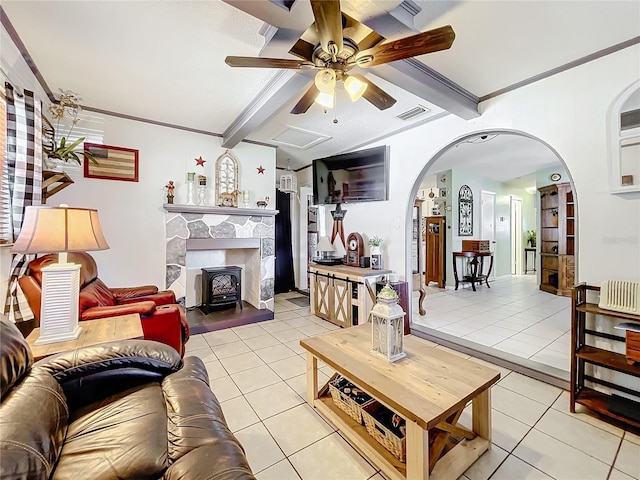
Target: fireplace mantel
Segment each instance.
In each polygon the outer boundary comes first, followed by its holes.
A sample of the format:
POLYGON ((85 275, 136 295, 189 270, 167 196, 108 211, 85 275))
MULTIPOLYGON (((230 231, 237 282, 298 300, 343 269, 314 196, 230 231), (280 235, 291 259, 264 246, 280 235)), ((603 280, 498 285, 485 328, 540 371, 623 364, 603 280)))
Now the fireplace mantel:
POLYGON ((164 208, 167 212, 178 213, 212 214, 221 215, 237 215, 260 216, 274 216, 278 214, 279 210, 257 209, 252 209, 232 207, 206 206, 179 204, 163 204, 164 208))

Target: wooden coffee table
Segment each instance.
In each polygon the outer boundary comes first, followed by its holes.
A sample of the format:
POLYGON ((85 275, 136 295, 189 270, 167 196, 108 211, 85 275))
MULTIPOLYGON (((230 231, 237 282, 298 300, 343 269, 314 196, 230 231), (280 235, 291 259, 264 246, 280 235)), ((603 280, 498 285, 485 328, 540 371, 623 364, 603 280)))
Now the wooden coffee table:
POLYGON ((327 334, 301 340, 300 345, 307 350, 307 401, 344 434, 348 441, 391 479, 457 479, 491 444, 491 413, 490 386, 498 381, 500 373, 442 350, 431 347, 429 343, 413 335, 404 336, 406 357, 392 364, 371 353, 371 325, 368 323, 351 328, 338 330, 327 334), (354 421, 334 404, 327 387, 318 389, 318 360, 322 360, 387 407, 396 412, 406 420, 406 463, 401 462, 368 434, 365 427, 354 421), (472 401, 472 431, 456 424, 460 416, 468 401, 472 401))
POLYGON ((138 338, 143 338, 143 333, 139 314, 129 314, 124 315, 79 322, 82 330, 78 339, 54 343, 39 345, 35 345, 35 341, 40 337, 40 329, 36 328, 28 335, 27 340, 34 357, 37 360, 56 353, 106 342, 138 338))

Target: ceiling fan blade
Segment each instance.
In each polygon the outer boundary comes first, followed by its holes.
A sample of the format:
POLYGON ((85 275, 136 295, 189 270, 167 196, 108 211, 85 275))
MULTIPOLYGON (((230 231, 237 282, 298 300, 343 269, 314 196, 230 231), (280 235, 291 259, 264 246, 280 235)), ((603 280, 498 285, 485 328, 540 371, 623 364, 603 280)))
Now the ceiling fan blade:
POLYGON ((311 0, 311 4, 320 42, 324 51, 330 54, 337 54, 343 50, 342 17, 339 0, 311 0), (331 48, 330 44, 335 44, 335 53, 331 48))
POLYGON ((270 58, 250 57, 226 56, 225 63, 232 67, 247 67, 270 68, 299 69, 307 69, 314 68, 315 64, 305 61, 290 59, 276 59, 270 58))
POLYGON ((312 62, 314 49, 314 45, 302 39, 298 39, 288 52, 289 53, 298 57, 306 60, 312 62))
POLYGON ((360 81, 367 84, 368 86, 362 96, 366 100, 381 110, 389 108, 395 104, 396 100, 362 75, 358 74, 353 74, 349 75, 356 78, 360 81))
POLYGON ((319 92, 319 91, 313 82, 311 86, 305 93, 298 102, 293 108, 290 113, 293 114, 302 114, 307 112, 307 111, 314 102, 319 92))
POLYGON ((450 48, 455 38, 455 34, 451 26, 445 26, 408 37, 382 44, 376 45, 375 47, 362 51, 358 55, 358 60, 371 55, 373 58, 369 63, 357 63, 362 67, 370 67, 390 62, 450 48))

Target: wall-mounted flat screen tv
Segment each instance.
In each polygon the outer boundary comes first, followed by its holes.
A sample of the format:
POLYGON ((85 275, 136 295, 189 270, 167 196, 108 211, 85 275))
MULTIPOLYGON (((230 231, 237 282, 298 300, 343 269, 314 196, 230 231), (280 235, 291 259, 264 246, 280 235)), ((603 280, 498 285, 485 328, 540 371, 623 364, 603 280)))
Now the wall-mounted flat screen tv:
POLYGON ((382 146, 369 149, 332 156, 313 161, 313 185, 314 201, 315 205, 359 202, 382 201, 388 200, 389 178, 389 146, 382 146))

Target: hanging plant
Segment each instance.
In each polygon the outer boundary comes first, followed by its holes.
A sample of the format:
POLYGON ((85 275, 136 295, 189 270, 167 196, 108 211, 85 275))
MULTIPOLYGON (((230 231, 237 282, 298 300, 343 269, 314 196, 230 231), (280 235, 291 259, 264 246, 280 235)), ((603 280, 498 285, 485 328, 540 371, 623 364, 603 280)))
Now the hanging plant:
POLYGON ((85 140, 85 137, 81 137, 69 143, 69 138, 75 126, 78 122, 78 116, 82 108, 79 102, 83 100, 70 90, 60 90, 61 94, 56 103, 52 103, 48 108, 49 112, 56 121, 55 131, 57 134, 53 136, 53 140, 51 144, 42 146, 44 151, 50 159, 54 159, 62 161, 66 163, 72 161, 81 164, 81 155, 86 156, 92 163, 97 164, 98 162, 90 152, 83 149, 78 149, 79 145, 85 140), (60 136, 58 135, 60 131, 60 121, 67 115, 71 120, 71 125, 68 132, 60 136), (59 137, 59 141, 55 138, 59 137))

